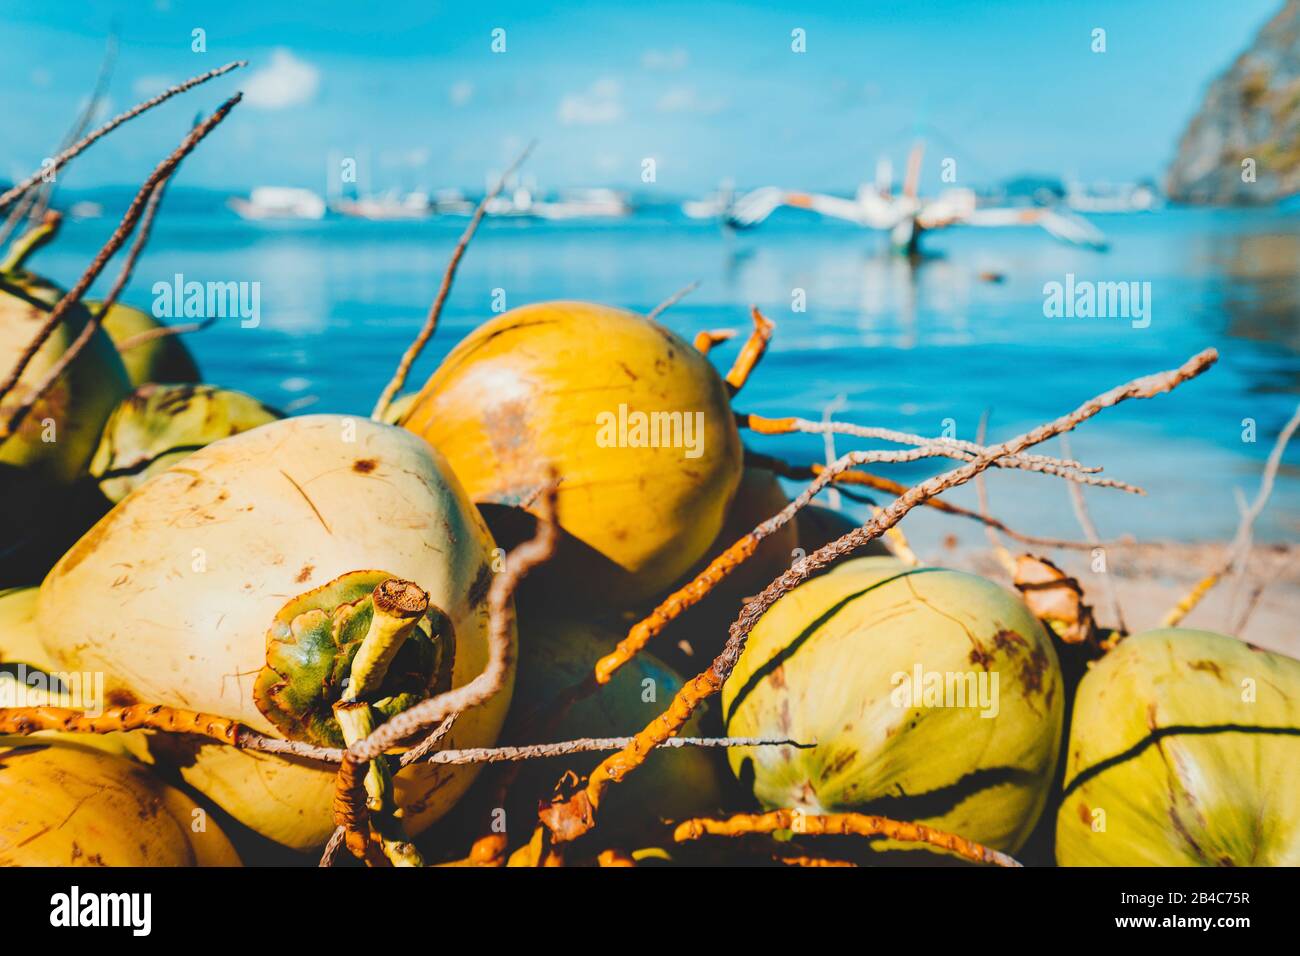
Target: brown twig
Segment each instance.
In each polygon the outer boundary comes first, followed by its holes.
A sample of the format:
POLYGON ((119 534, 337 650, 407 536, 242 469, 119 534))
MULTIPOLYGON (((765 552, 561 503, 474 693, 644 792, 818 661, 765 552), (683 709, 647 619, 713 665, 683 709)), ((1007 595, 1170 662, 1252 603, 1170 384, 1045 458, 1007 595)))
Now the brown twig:
POLYGON ((640 767, 658 744, 677 734, 704 700, 719 692, 743 653, 750 630, 777 600, 812 575, 877 538, 923 501, 968 482, 1001 458, 1015 454, 1073 428, 1107 408, 1132 398, 1147 398, 1167 392, 1203 372, 1217 360, 1217 351, 1207 348, 1178 368, 1140 378, 1097 396, 1065 415, 988 449, 975 460, 917 484, 864 525, 849 532, 795 564, 744 605, 731 627, 727 642, 711 666, 681 687, 666 711, 650 722, 627 748, 605 759, 591 774, 584 788, 543 808, 538 816, 556 844, 572 841, 594 828, 597 810, 607 789, 640 767))
MULTIPOLYGON (((488 661, 483 671, 467 683, 427 699, 393 716, 364 738, 354 742, 344 751, 336 781, 335 800, 335 819, 338 826, 353 827, 364 810, 360 805, 365 793, 357 785, 361 768, 391 748, 450 717, 489 700, 502 689, 510 672, 514 615, 511 599, 519 583, 533 567, 544 562, 553 554, 559 536, 555 522, 556 482, 553 477, 539 501, 540 509, 536 536, 519 545, 506 556, 505 569, 494 578, 488 592, 488 661)), ((359 841, 351 834, 348 838, 350 849, 359 841)))
POLYGON ((1213 587, 1235 567, 1244 566, 1250 547, 1254 523, 1270 498, 1285 449, 1300 425, 1300 405, 1282 430, 1267 459, 1256 498, 1243 512, 1227 556, 1221 565, 1195 585, 1162 619, 1160 627, 1176 627, 1213 587))
MULTIPOLYGON (((109 35, 99 73, 85 106, 80 115, 59 146, 60 153, 84 135, 106 95, 116 62, 118 47, 118 38, 114 29, 109 35)), ((42 182, 35 192, 37 201, 31 212, 32 221, 40 220, 48 208, 56 187, 54 178, 47 182, 42 182)))
POLYGON ((399 760, 399 765, 403 767, 423 759, 437 750, 438 746, 451 731, 459 715, 454 713, 446 717, 427 737, 414 747, 402 754, 399 760))
MULTIPOLYGON (((927 447, 940 446, 950 449, 948 457, 969 462, 984 450, 979 444, 950 438, 927 438, 891 430, 830 421, 816 422, 794 417, 775 419, 749 414, 737 414, 738 425, 760 434, 775 435, 796 433, 825 434, 844 434, 862 438, 884 440, 902 444, 927 447)), ((1073 482, 1113 488, 1135 494, 1146 494, 1142 489, 1127 483, 1097 476, 1100 468, 1082 466, 1078 462, 1043 455, 1025 454, 998 461, 997 468, 1013 468, 1053 475, 1073 482)))
POLYGON ((673 294, 653 308, 647 315, 647 319, 652 321, 656 319, 667 310, 679 302, 700 286, 700 282, 695 280, 673 294))
MULTIPOLYGON (((1099 534, 1088 510, 1081 487, 1074 483, 1067 483, 1074 513, 1088 541, 1104 551, 1099 534)), ((1126 634, 1128 631, 1118 593, 1107 564, 1103 576, 1103 587, 1111 612, 1113 628, 1118 634, 1126 634)), ((1062 433, 1060 440, 1064 454, 1070 456, 1070 446, 1068 435, 1062 433)))
MULTIPOLYGON (((978 521, 1022 543, 1042 547, 1076 550, 1090 550, 1095 546, 1088 542, 1035 536, 1018 532, 999 520, 939 499, 931 499, 921 504, 945 513, 978 521)), ((821 474, 826 466, 819 464, 797 465, 772 456, 746 450, 745 461, 747 466, 765 468, 791 480, 804 480, 821 474)), ((850 470, 837 475, 834 480, 838 484, 848 484, 871 488, 901 497, 910 490, 908 486, 888 478, 857 470, 850 470)))
POLYGON ((129 280, 138 259, 150 237, 153 220, 170 177, 160 180, 149 197, 132 246, 114 284, 98 309, 91 314, 76 337, 47 371, 44 377, 29 393, 25 401, 26 408, 21 406, 14 414, 12 427, 16 429, 29 409, 36 404, 72 364, 86 347, 101 326, 103 319, 116 302, 122 290, 129 280))
POLYGON ((900 821, 878 816, 850 813, 816 815, 784 809, 759 814, 739 814, 725 819, 697 818, 685 821, 676 827, 673 838, 677 842, 692 841, 706 835, 730 837, 788 831, 801 835, 852 835, 872 837, 881 836, 904 842, 920 843, 944 849, 972 862, 1007 867, 1021 867, 1020 863, 1010 856, 966 838, 919 823, 900 821))
MULTIPOLYGON (((192 129, 178 147, 154 169, 139 191, 113 234, 78 281, 51 310, 40 330, 26 348, 6 380, 0 384, 0 398, 16 385, 28 364, 74 304, 79 301, 113 256, 128 239, 153 199, 156 190, 175 170, 183 158, 218 125, 241 99, 242 94, 237 94, 225 102, 207 119, 192 129)), ((0 425, 0 440, 6 439, 19 427, 36 399, 31 398, 18 405, 0 425)), ((61 356, 65 367, 76 357, 71 348, 61 356)), ((87 328, 94 324, 96 317, 92 316, 87 328)), ((129 274, 132 258, 124 272, 129 274)), ((50 380, 42 384, 47 389, 50 380)), ((119 283, 126 281, 119 276, 119 283)))
MULTIPOLYGON (((173 326, 162 326, 142 331, 123 340, 116 345, 120 354, 158 339, 172 336, 188 334, 203 330, 213 325, 217 320, 217 316, 211 316, 202 320, 203 321, 173 326)), ((101 316, 104 310, 100 310, 101 316)))
POLYGON ((110 120, 52 159, 49 167, 43 167, 12 187, 0 196, 0 210, 5 207, 43 177, 48 170, 56 171, 95 142, 124 123, 175 96, 210 80, 247 65, 247 61, 240 60, 231 62, 190 79, 140 103, 110 120))
POLYGON ((460 239, 453 250, 439 288, 421 329, 415 339, 403 354, 392 377, 379 396, 371 415, 372 420, 381 421, 393 399, 404 385, 411 368, 436 329, 439 318, 455 277, 460 261, 486 213, 487 206, 499 195, 507 180, 524 162, 536 144, 531 142, 508 168, 488 193, 481 199, 460 239))
POLYGON ((738 393, 766 352, 775 328, 775 323, 763 316, 757 306, 752 306, 751 312, 754 328, 725 378, 726 385, 732 395, 738 393))
MULTIPOLYGON (((997 535, 997 530, 989 520, 990 512, 987 488, 986 476, 982 473, 974 478, 980 518, 985 520, 984 529, 993 552, 1009 578, 1015 579, 1015 562, 1010 553, 1003 545, 997 535)), ((976 441, 980 446, 985 444, 990 413, 986 408, 981 415, 978 427, 976 441)))

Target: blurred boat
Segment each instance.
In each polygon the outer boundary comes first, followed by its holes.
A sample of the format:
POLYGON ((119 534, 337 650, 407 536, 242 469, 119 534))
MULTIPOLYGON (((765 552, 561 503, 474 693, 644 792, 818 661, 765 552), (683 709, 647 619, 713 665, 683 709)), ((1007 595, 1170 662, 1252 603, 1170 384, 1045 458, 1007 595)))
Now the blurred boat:
POLYGON ((435 212, 439 215, 472 215, 476 207, 476 203, 470 200, 458 189, 445 189, 437 191, 434 195, 433 206, 435 212))
POLYGON ((285 187, 258 187, 252 191, 249 198, 233 197, 228 200, 228 205, 242 218, 255 221, 279 219, 319 220, 324 216, 326 209, 325 201, 309 190, 285 187))
POLYGON ((1129 213, 1151 211, 1163 205, 1160 196, 1152 186, 1142 183, 1130 183, 1116 184, 1102 183, 1089 186, 1073 180, 1068 186, 1065 201, 1069 208, 1077 212, 1096 213, 1129 213))
POLYGON ((102 204, 92 201, 84 200, 73 203, 69 208, 69 215, 76 220, 83 220, 96 219, 102 217, 104 210, 102 204))
POLYGON ((974 191, 967 188, 949 188, 930 198, 918 195, 923 146, 917 143, 909 157, 906 175, 901 192, 893 192, 887 165, 879 166, 875 184, 862 184, 852 198, 812 192, 789 191, 775 187, 761 187, 736 199, 721 215, 723 223, 733 228, 751 228, 765 221, 778 207, 807 209, 827 217, 851 222, 868 229, 887 232, 894 249, 912 254, 918 253, 920 236, 926 232, 957 226, 986 227, 1039 226, 1057 240, 1098 249, 1107 248, 1106 238, 1094 225, 1060 206, 981 207, 974 191))
POLYGON ((404 221, 426 219, 433 213, 433 206, 425 192, 413 192, 402 195, 394 190, 378 196, 364 196, 348 199, 335 199, 330 206, 333 210, 343 216, 376 221, 404 221))
POLYGON ((553 199, 540 199, 533 184, 518 184, 511 190, 495 197, 486 204, 486 215, 497 217, 522 217, 549 220, 624 218, 631 213, 631 206, 624 194, 608 188, 591 188, 563 190, 553 199))

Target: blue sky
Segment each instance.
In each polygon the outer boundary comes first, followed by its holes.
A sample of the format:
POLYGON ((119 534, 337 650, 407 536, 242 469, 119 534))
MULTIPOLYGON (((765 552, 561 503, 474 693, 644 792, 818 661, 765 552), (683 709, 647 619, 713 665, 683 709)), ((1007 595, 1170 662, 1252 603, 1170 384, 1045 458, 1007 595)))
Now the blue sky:
POLYGON ((373 186, 477 187, 531 137, 541 142, 528 167, 544 187, 605 184, 639 187, 644 158, 656 159, 656 188, 674 196, 707 190, 728 176, 745 185, 848 189, 872 175, 877 156, 887 151, 899 169, 915 132, 929 134, 924 176, 934 185, 942 159, 957 158, 958 180, 975 186, 1027 171, 1114 181, 1160 175, 1207 83, 1228 65, 1281 4, 1279 0, 1100 0, 1084 3, 997 0, 797 4, 696 2, 476 3, 224 0, 217 4, 177 0, 10 0, 0 5, 0 177, 28 171, 52 150, 94 81, 109 24, 118 23, 122 49, 111 89, 112 113, 176 81, 233 59, 248 58, 251 67, 209 84, 118 131, 78 160, 63 181, 70 186, 138 183, 183 134, 194 116, 241 87, 250 97, 186 164, 178 183, 239 191, 260 184, 303 185, 322 191, 331 150, 369 164, 373 186), (1106 29, 1106 53, 1091 52, 1091 31, 1106 29), (806 53, 791 52, 791 30, 806 31, 806 53), (206 30, 206 53, 190 50, 195 28, 206 30), (505 53, 490 50, 495 28, 505 30, 505 53))

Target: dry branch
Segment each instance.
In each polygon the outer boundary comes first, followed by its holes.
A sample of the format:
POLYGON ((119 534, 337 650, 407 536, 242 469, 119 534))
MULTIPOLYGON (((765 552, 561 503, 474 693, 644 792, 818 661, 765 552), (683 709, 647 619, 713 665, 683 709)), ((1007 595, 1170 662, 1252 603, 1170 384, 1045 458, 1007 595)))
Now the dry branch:
POLYGON ((507 180, 525 161, 535 144, 531 142, 508 168, 493 187, 479 202, 466 228, 453 250, 440 285, 421 330, 402 356, 392 378, 381 393, 371 414, 372 421, 381 421, 393 399, 404 385, 411 368, 434 332, 455 277, 460 261, 485 214, 488 205, 503 189, 507 180))
POLYGON ((1254 523, 1270 498, 1285 449, 1300 425, 1300 405, 1294 414, 1281 431, 1267 459, 1255 500, 1243 512, 1227 556, 1223 563, 1210 574, 1198 582, 1162 619, 1160 627, 1175 627, 1194 609, 1208 592, 1235 567, 1243 567, 1249 553, 1254 523))
POLYGON ((11 188, 0 196, 0 210, 5 207, 51 171, 56 171, 95 142, 122 124, 173 97, 210 80, 247 65, 247 61, 240 60, 231 62, 190 79, 140 103, 110 120, 52 159, 48 167, 44 166, 11 188))
MULTIPOLYGON (((241 99, 242 94, 237 94, 225 102, 209 117, 191 130, 178 147, 156 167, 139 190, 115 231, 77 282, 55 305, 5 381, 0 384, 0 398, 14 388, 29 363, 68 312, 80 299, 133 232, 159 185, 172 175, 181 160, 218 125, 241 99)), ((34 401, 28 400, 18 405, 0 425, 0 442, 9 437, 19 427, 34 401)))
POLYGON ((700 282, 695 280, 673 294, 653 308, 647 315, 647 319, 654 320, 699 287, 700 282))
POLYGON ((1068 431, 1106 409, 1131 398, 1147 398, 1167 392, 1203 372, 1217 360, 1217 351, 1207 348, 1178 368, 1140 378, 1097 396, 1065 415, 988 449, 975 460, 916 485, 866 524, 827 544, 779 576, 758 595, 745 604, 730 628, 729 640, 710 667, 680 688, 667 710, 649 723, 627 748, 605 759, 591 774, 585 786, 570 797, 559 797, 538 814, 556 844, 572 841, 595 827, 597 810, 607 789, 637 769, 661 742, 677 734, 704 700, 720 691, 741 656, 751 629, 775 602, 807 578, 874 539, 899 522, 912 508, 943 492, 967 482, 999 460, 1068 431))
POLYGON ((881 836, 902 842, 919 843, 942 848, 972 862, 1007 867, 1021 867, 1020 863, 1006 854, 952 833, 935 829, 924 824, 894 820, 878 816, 851 813, 816 815, 785 809, 759 814, 739 814, 726 819, 698 818, 685 821, 676 827, 673 838, 677 842, 687 842, 708 835, 731 837, 787 831, 800 835, 853 835, 871 837, 881 836))

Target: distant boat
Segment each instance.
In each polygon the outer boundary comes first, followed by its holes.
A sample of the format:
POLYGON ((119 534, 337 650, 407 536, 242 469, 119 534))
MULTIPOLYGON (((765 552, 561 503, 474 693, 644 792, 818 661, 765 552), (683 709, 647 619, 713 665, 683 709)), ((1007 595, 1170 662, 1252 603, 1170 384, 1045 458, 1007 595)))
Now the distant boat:
POLYGON ((624 195, 614 190, 603 188, 577 189, 563 191, 555 199, 538 199, 531 188, 519 185, 507 195, 499 195, 487 203, 486 214, 496 217, 523 217, 550 220, 621 218, 630 215, 631 207, 624 195))
POLYGON ((96 202, 83 200, 73 203, 69 209, 69 214, 73 219, 80 220, 96 219, 102 217, 104 210, 102 205, 96 202))
POLYGON ((875 184, 862 184, 852 198, 810 192, 790 191, 774 187, 761 187, 736 199, 722 215, 725 224, 734 228, 751 228, 761 223, 777 209, 783 206, 811 210, 823 216, 848 221, 872 230, 887 231, 894 249, 916 254, 922 233, 955 226, 1000 227, 1037 225, 1057 240, 1098 249, 1106 249, 1106 237, 1094 226, 1065 208, 1040 206, 981 208, 972 189, 951 187, 930 198, 918 195, 923 146, 916 144, 909 158, 902 190, 895 194, 885 172, 879 170, 875 184))
POLYGON ((421 220, 432 215, 433 207, 427 194, 422 192, 413 192, 403 195, 394 191, 378 196, 364 196, 353 199, 337 199, 332 204, 333 210, 345 216, 376 221, 421 220))
POLYGON ((258 187, 252 191, 249 198, 233 197, 228 200, 228 205, 244 219, 255 221, 282 219, 319 220, 326 214, 326 204, 318 195, 306 189, 283 187, 258 187))
POLYGON ((476 207, 476 203, 470 200, 457 188, 439 190, 434 194, 433 205, 434 211, 439 215, 456 215, 467 216, 472 215, 476 207))
POLYGON ((1155 189, 1148 185, 1127 183, 1115 185, 1103 183, 1090 186, 1074 181, 1069 184, 1065 200, 1069 208, 1077 212, 1098 213, 1123 213, 1146 212, 1161 207, 1162 201, 1155 189))

